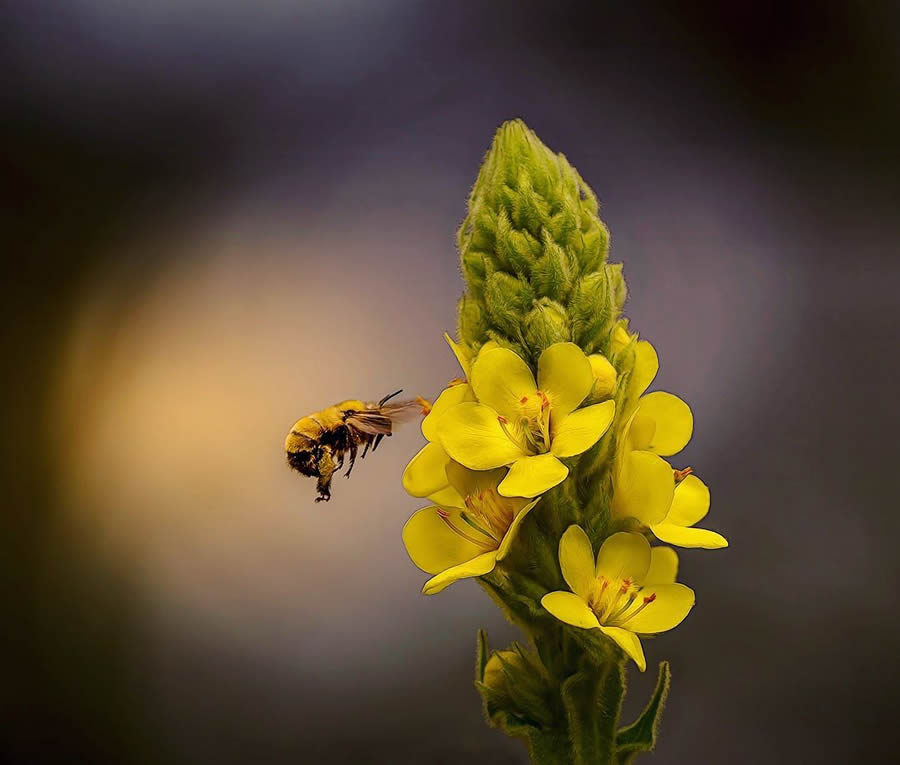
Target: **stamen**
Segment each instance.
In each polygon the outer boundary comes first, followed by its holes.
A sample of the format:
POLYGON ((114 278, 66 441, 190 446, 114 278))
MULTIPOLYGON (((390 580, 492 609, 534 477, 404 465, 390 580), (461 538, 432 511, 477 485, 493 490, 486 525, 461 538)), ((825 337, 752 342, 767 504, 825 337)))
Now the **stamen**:
POLYGON ((484 529, 472 519, 464 511, 460 513, 461 519, 478 532, 499 543, 499 540, 491 532, 484 529))
POLYGON ((642 605, 620 622, 617 626, 621 626, 625 624, 634 617, 641 612, 648 606, 656 600, 656 594, 655 592, 650 595, 644 597, 642 605))
POLYGON ((623 581, 623 586, 619 588, 605 609, 603 615, 598 615, 599 621, 603 624, 608 622, 612 614, 616 612, 620 601, 623 594, 627 593, 630 586, 630 581, 626 580, 628 582, 627 586, 623 581))
POLYGON ((687 476, 692 474, 693 472, 692 468, 689 466, 681 470, 674 470, 674 477, 676 482, 680 482, 684 480, 687 476))
POLYGON ((538 390, 537 394, 541 399, 541 410, 546 409, 550 407, 550 401, 547 395, 542 391, 538 390))
POLYGON ((495 549, 495 546, 485 541, 476 539, 457 527, 452 521, 449 516, 451 514, 438 507, 438 514, 448 527, 452 531, 460 537, 473 544, 486 550, 490 550, 495 549))
POLYGON ((624 605, 614 613, 607 617, 607 623, 613 623, 629 609, 633 604, 637 596, 637 593, 632 593, 624 605))
POLYGON ((528 396, 524 394, 520 400, 520 404, 524 405, 527 404, 528 400, 528 396))
MULTIPOLYGON (((507 426, 509 421, 505 416, 498 414, 497 419, 505 435, 518 447, 524 451, 527 451, 527 448, 523 447, 522 442, 512 434, 507 426)), ((525 429, 525 433, 527 434, 529 430, 525 429)))
POLYGON ((421 407, 421 410, 423 417, 431 413, 432 409, 432 403, 420 396, 417 396, 415 400, 417 404, 421 407))
POLYGON ((467 379, 456 377, 458 378, 454 378, 448 382, 448 387, 451 387, 467 383, 467 379))

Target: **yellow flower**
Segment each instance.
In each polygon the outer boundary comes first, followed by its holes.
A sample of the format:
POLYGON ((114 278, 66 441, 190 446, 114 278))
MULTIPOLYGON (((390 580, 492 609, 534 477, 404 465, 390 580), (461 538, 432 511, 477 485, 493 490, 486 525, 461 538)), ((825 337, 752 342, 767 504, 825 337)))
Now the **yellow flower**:
POLYGON ((695 603, 694 591, 675 582, 678 558, 671 548, 651 548, 645 537, 639 534, 620 532, 612 535, 603 542, 595 561, 590 541, 580 526, 572 525, 563 534, 559 547, 559 560, 564 579, 572 592, 558 591, 543 596, 541 603, 546 610, 565 623, 585 629, 599 629, 614 641, 634 660, 641 671, 645 670, 646 662, 638 635, 659 633, 675 628, 687 615, 695 603))
POLYGON ((487 574, 505 557, 525 517, 537 502, 522 498, 507 498, 497 493, 497 485, 503 477, 505 470, 472 471, 452 461, 445 468, 449 483, 461 501, 458 506, 431 506, 418 511, 408 520, 403 530, 403 540, 410 558, 421 570, 434 575, 424 586, 423 591, 426 595, 437 593, 459 579, 487 574))
POLYGON ((459 402, 440 417, 437 430, 441 445, 452 459, 474 470, 486 470, 509 465, 510 470, 498 489, 503 496, 535 497, 566 479, 569 470, 560 459, 580 454, 595 444, 611 423, 615 406, 614 401, 578 408, 593 387, 591 364, 581 349, 573 343, 557 343, 547 348, 539 358, 537 383, 527 364, 511 350, 494 348, 481 352, 471 368, 471 384, 478 402, 459 402))
MULTIPOLYGON (((453 506, 460 506, 461 499, 447 481, 445 467, 451 461, 437 440, 437 422, 452 407, 459 403, 476 400, 468 379, 471 368, 471 354, 444 332, 444 337, 458 361, 465 378, 454 380, 437 398, 421 425, 422 434, 429 442, 411 460, 404 472, 402 482, 407 492, 413 496, 422 498, 428 497, 437 504, 449 504, 453 506)), ((487 341, 478 352, 489 350, 498 346, 494 341, 487 341)))
POLYGON ((707 529, 692 528, 708 513, 710 502, 709 488, 695 475, 688 475, 675 488, 673 500, 666 516, 661 522, 650 526, 652 533, 660 540, 680 547, 714 549, 728 547, 728 542, 722 535, 707 529))
POLYGON ((693 416, 687 404, 676 396, 660 391, 642 395, 655 377, 659 367, 656 351, 648 341, 639 341, 635 348, 636 358, 627 393, 629 414, 620 434, 614 474, 612 508, 613 514, 619 517, 635 517, 649 526, 663 521, 672 503, 675 486, 673 468, 660 455, 669 456, 681 450, 691 438, 693 426, 693 416))

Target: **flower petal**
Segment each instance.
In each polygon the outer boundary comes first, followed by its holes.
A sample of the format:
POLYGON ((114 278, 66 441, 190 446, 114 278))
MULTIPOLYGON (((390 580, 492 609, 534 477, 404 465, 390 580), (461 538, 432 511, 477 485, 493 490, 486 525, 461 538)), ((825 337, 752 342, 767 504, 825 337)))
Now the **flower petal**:
POLYGON ((672 502, 674 491, 674 475, 671 466, 658 456, 650 452, 635 450, 625 454, 614 483, 614 492, 611 505, 613 513, 620 518, 633 517, 648 525, 661 522, 666 516, 672 502))
POLYGON ((651 556, 650 567, 644 580, 646 586, 653 584, 670 584, 676 582, 679 561, 677 553, 670 547, 651 547, 651 556))
POLYGON ((646 661, 642 647, 639 638, 629 630, 617 627, 612 627, 600 626, 601 631, 609 637, 620 646, 627 655, 634 660, 639 670, 643 672, 646 668, 646 661))
POLYGON ((480 353, 472 367, 471 383, 478 401, 490 407, 499 413, 514 421, 520 417, 522 409, 521 398, 535 395, 537 387, 530 368, 519 356, 509 349, 497 347, 480 353))
POLYGON ((404 471, 402 478, 402 484, 404 488, 412 497, 427 497, 449 486, 445 468, 450 462, 450 458, 439 443, 428 443, 411 459, 404 471))
POLYGON ((497 550, 484 553, 468 561, 443 571, 430 579, 423 587, 423 593, 427 595, 435 594, 441 591, 451 584, 460 579, 485 575, 495 568, 497 556, 497 550))
POLYGON ((629 385, 629 398, 635 400, 644 393, 658 373, 659 365, 658 355, 654 347, 647 341, 637 341, 635 348, 635 363, 629 385))
MULTIPOLYGON (((432 506, 420 510, 413 514, 403 528, 402 537, 408 554, 415 565, 429 574, 436 574, 480 555, 485 552, 483 548, 466 540, 455 533, 440 516, 437 507, 432 506)), ((464 522, 457 518, 457 525, 465 527, 464 522)))
POLYGON ((558 457, 568 457, 583 453, 593 446, 607 430, 614 417, 615 409, 615 402, 611 400, 605 402, 578 409, 564 417, 558 427, 552 428, 556 411, 551 409, 551 427, 553 431, 551 443, 551 452, 558 457))
POLYGON ((453 406, 464 401, 474 401, 474 393, 469 384, 463 383, 450 386, 443 391, 432 405, 430 413, 422 419, 421 428, 423 436, 428 440, 433 442, 438 440, 438 428, 437 423, 440 417, 453 406))
POLYGON ((618 532, 605 539, 597 555, 595 572, 598 577, 602 576, 615 580, 628 579, 637 584, 642 584, 650 567, 651 555, 650 546, 644 535, 627 532, 618 532))
POLYGON ((575 343, 565 342, 551 345, 542 352, 538 362, 538 388, 550 398, 552 416, 562 417, 573 411, 585 398, 592 389, 594 380, 590 362, 582 350, 575 343))
POLYGON ((510 466, 509 472, 498 488, 499 493, 506 497, 534 497, 545 492, 565 479, 568 474, 568 468, 552 454, 548 453, 539 455, 521 457, 510 466))
POLYGON ((516 514, 501 542, 497 551, 497 560, 500 561, 504 559, 508 552, 517 534, 522 523, 527 515, 536 505, 540 501, 540 497, 527 504, 516 514))
POLYGON ((474 496, 483 491, 490 490, 496 491, 497 487, 507 472, 506 468, 498 468, 490 470, 473 470, 449 459, 446 468, 446 474, 449 484, 461 497, 474 496))
POLYGON ((641 594, 647 597, 655 594, 655 599, 629 619, 627 614, 622 617, 621 622, 625 628, 640 634, 653 634, 666 631, 675 627, 685 618, 695 603, 694 591, 680 583, 646 586, 641 594))
POLYGON ((466 379, 470 377, 471 359, 471 355, 467 348, 453 340, 446 331, 443 336, 450 347, 460 366, 466 379))
POLYGON ((727 539, 714 531, 693 527, 684 527, 666 522, 650 526, 652 533, 661 541, 681 547, 688 548, 719 549, 728 547, 727 539))
POLYGON ((522 457, 524 453, 520 447, 510 440, 501 427, 496 411, 483 404, 472 402, 464 402, 449 409, 440 419, 439 436, 441 444, 452 459, 474 470, 485 470, 507 465, 522 457))
POLYGON ((563 577, 573 592, 581 598, 587 601, 592 585, 596 580, 594 568, 594 555, 590 540, 584 530, 579 525, 571 525, 563 534, 559 544, 559 561, 563 577))
POLYGON ((426 496, 428 499, 436 505, 443 508, 452 508, 459 509, 464 508, 464 500, 454 488, 449 485, 426 496))
POLYGON ((675 487, 673 501, 664 522, 680 526, 692 526, 707 515, 710 504, 710 493, 708 488, 696 475, 688 475, 675 487))
POLYGON ((647 450, 651 444, 656 432, 656 421, 652 418, 647 416, 643 416, 639 410, 636 410, 627 424, 627 448, 633 450, 647 450))
POLYGON ((664 456, 672 455, 683 449, 690 440, 693 429, 693 416, 689 406, 675 395, 660 390, 641 397, 639 404, 639 417, 648 417, 654 420, 656 425, 650 444, 644 448, 664 456))
POLYGON ((583 599, 571 592, 555 591, 544 595, 541 601, 542 606, 550 613, 558 619, 573 626, 587 629, 601 627, 594 613, 583 599))

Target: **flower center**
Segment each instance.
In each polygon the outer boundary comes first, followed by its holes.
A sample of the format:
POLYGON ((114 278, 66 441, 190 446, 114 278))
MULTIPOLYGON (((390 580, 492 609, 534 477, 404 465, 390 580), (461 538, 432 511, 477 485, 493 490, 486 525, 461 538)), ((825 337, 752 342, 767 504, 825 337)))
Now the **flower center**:
POLYGON ((465 509, 459 512, 458 519, 445 510, 438 508, 438 514, 453 532, 485 550, 497 549, 515 517, 515 510, 510 501, 498 494, 495 489, 486 489, 465 497, 465 509))
POLYGON ((612 579, 605 577, 599 577, 593 584, 588 600, 588 604, 594 612, 602 625, 620 627, 626 625, 628 621, 648 607, 656 600, 656 592, 645 592, 645 588, 636 585, 629 579, 612 579))
POLYGON ((549 451, 551 442, 550 427, 551 402, 546 393, 537 389, 533 395, 523 395, 519 401, 520 413, 513 421, 502 415, 498 415, 498 420, 504 432, 523 452, 534 455, 549 451))

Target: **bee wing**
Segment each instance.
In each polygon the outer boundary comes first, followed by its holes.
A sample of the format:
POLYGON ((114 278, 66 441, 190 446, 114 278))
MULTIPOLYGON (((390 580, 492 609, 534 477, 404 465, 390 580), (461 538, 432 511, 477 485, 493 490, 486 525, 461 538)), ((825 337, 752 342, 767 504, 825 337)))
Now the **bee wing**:
POLYGON ((392 422, 391 417, 383 413, 379 410, 356 410, 348 413, 345 420, 347 424, 352 426, 363 432, 375 435, 390 435, 392 431, 392 422))

